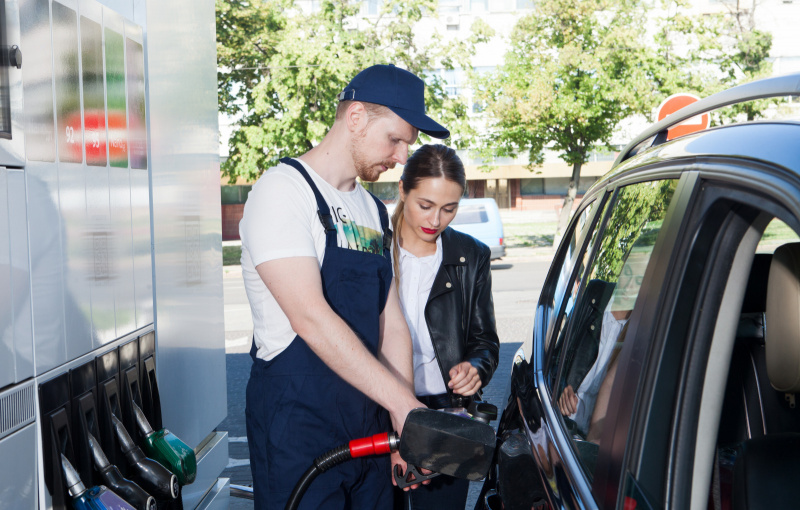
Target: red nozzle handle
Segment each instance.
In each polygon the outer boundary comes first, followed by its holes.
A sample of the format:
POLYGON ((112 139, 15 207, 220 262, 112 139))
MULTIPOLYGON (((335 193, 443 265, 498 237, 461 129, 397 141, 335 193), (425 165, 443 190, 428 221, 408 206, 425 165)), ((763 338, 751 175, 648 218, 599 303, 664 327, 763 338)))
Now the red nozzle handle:
POLYGON ((386 454, 397 451, 399 439, 395 431, 390 433, 381 433, 368 437, 352 440, 348 443, 352 458, 386 454))

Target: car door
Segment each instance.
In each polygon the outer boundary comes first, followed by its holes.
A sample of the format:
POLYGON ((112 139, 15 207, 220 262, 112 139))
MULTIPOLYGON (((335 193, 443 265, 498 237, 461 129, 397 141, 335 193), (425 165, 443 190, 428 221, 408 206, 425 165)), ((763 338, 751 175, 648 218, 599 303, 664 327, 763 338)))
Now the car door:
MULTIPOLYGON (((578 213, 552 266, 544 287, 537 311, 531 362, 523 361, 521 353, 513 370, 511 404, 501 424, 501 435, 507 436, 498 455, 498 491, 507 509, 516 506, 515 490, 507 482, 511 472, 506 443, 524 441, 523 450, 530 448, 539 480, 535 503, 560 508, 605 506, 603 489, 595 479, 607 476, 606 465, 614 465, 616 456, 611 449, 613 435, 619 430, 615 415, 607 413, 613 400, 634 398, 637 389, 614 386, 614 379, 631 345, 647 334, 629 334, 641 314, 649 284, 657 286, 650 273, 656 259, 669 257, 670 237, 665 226, 678 215, 674 212, 679 181, 676 175, 672 177, 611 185, 578 213), (518 412, 517 422, 508 414, 518 412)), ((519 501, 520 508, 531 508, 531 503, 519 501)), ((530 486, 536 479, 524 482, 530 486)))

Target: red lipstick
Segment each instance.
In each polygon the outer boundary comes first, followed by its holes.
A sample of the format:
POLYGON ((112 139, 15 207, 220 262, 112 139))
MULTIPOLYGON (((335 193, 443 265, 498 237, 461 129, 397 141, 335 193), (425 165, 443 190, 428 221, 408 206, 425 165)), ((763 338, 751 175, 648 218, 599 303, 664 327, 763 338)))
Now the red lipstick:
POLYGON ((431 229, 423 227, 420 227, 423 232, 427 234, 434 234, 439 230, 437 229, 431 229))

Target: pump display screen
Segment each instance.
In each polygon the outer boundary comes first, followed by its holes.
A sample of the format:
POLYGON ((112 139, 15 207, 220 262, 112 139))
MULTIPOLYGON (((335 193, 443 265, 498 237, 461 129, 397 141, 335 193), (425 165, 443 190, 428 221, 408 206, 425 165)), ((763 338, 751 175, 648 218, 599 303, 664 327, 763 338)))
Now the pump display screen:
POLYGON ((130 161, 132 169, 147 169, 147 144, 145 102, 144 57, 142 45, 128 37, 126 41, 127 71, 127 83, 129 118, 130 161))
POLYGON ((124 41, 122 35, 106 27, 105 34, 106 82, 108 108, 108 136, 110 165, 114 167, 127 168, 128 162, 125 81, 124 41))
POLYGON ((54 162, 56 157, 53 100, 53 86, 52 55, 49 5, 46 0, 39 0, 26 3, 24 14, 21 18, 21 48, 25 49, 23 72, 24 107, 25 113, 25 149, 28 160, 54 162))
POLYGON ((79 57, 77 15, 75 11, 57 2, 52 2, 54 63, 58 150, 58 161, 79 163, 83 161, 83 140, 81 116, 79 82, 80 77, 79 68, 79 57))
POLYGON ((105 105, 103 75, 103 59, 102 32, 100 24, 85 17, 81 16, 81 52, 83 83, 84 123, 86 138, 86 165, 101 166, 106 166, 106 144, 105 105))

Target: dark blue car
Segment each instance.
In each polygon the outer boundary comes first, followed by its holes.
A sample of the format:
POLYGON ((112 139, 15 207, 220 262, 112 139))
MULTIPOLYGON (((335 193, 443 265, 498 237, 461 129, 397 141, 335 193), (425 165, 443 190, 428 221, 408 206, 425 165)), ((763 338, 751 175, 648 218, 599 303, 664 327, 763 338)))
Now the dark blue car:
POLYGON ((563 508, 646 509, 660 508, 693 509, 800 508, 800 394, 800 122, 794 120, 744 122, 717 127, 667 141, 668 127, 719 107, 762 98, 791 96, 781 107, 800 113, 800 73, 750 83, 698 101, 651 127, 622 150, 611 172, 589 189, 573 218, 554 259, 536 308, 532 347, 515 355, 508 403, 499 425, 497 458, 485 485, 477 508, 516 510, 563 508))

